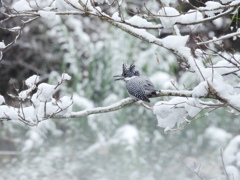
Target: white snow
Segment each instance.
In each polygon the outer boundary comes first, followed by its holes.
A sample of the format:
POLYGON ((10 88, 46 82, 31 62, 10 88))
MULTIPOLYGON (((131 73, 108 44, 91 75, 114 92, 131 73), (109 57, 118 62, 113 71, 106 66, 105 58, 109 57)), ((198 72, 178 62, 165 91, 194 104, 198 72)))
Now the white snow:
POLYGON ((20 150, 23 152, 27 152, 31 150, 34 146, 34 142, 32 140, 28 139, 29 140, 26 140, 22 149, 20 150))
POLYGON ((9 28, 9 31, 15 32, 20 30, 22 28, 19 26, 15 26, 17 27, 9 28))
POLYGON ((94 10, 92 10, 93 13, 98 14, 101 12, 103 13, 101 8, 98 6, 96 6, 94 10))
POLYGON ((201 111, 203 107, 199 102, 197 99, 193 98, 175 97, 169 101, 161 101, 155 104, 153 108, 153 113, 157 116, 158 122, 158 126, 169 129, 173 128, 176 123, 179 127, 179 125, 187 120, 186 118, 187 116, 194 117, 201 111))
POLYGON ((160 20, 164 28, 171 28, 178 20, 180 14, 179 13, 175 8, 171 7, 164 7, 160 9, 158 13, 159 16, 160 14, 160 20))
POLYGON ((116 21, 121 21, 121 19, 119 15, 119 12, 116 12, 112 15, 112 19, 116 21))
POLYGON ((32 10, 32 9, 29 5, 29 3, 25 0, 20 0, 16 2, 12 5, 12 8, 16 10, 17 11, 23 11, 32 10))
POLYGON ((229 176, 229 180, 239 180, 240 178, 240 172, 238 168, 234 166, 226 166, 226 170, 229 176))
MULTIPOLYGON (((152 34, 148 32, 144 29, 141 29, 135 28, 131 26, 126 24, 118 23, 118 24, 127 30, 132 32, 140 36, 141 36, 146 39, 150 42, 154 42, 155 41, 162 42, 152 34)), ((120 19, 118 12, 117 12, 112 15, 112 19, 115 21, 121 21, 121 17, 120 19)), ((129 21, 134 22, 140 23, 139 24, 143 25, 143 21, 146 25, 146 21, 143 20, 145 19, 139 20, 139 19, 136 21, 136 17, 134 18, 135 20, 129 21)))
POLYGON ((0 107, 0 118, 8 118, 8 117, 13 120, 17 120, 19 118, 18 116, 17 109, 15 109, 15 108, 4 105, 3 105, 1 106, 0 107))
POLYGON ((170 3, 175 3, 176 0, 161 0, 161 2, 167 6, 169 6, 170 3))
POLYGON ((195 51, 195 55, 199 57, 202 57, 203 55, 203 51, 200 49, 196 49, 195 51))
MULTIPOLYGON (((55 3, 55 5, 59 12, 60 11, 80 11, 77 9, 82 9, 82 10, 84 9, 81 5, 78 0, 68 0, 70 4, 68 4, 63 0, 56 0, 55 3), (75 7, 77 8, 74 8, 75 7)), ((85 7, 86 6, 89 10, 94 10, 92 6, 91 7, 91 3, 90 0, 81 0, 81 1, 85 7)))
POLYGON ((227 23, 229 22, 225 22, 228 20, 222 18, 218 18, 212 21, 214 25, 218 28, 220 28, 227 23))
POLYGON ((111 140, 105 140, 107 139, 103 136, 104 135, 99 133, 98 136, 98 141, 94 144, 92 145, 88 148, 86 150, 81 156, 88 156, 92 154, 93 152, 101 150, 105 150, 107 151, 110 146, 113 146, 117 144, 123 144, 126 146, 125 151, 132 151, 134 154, 133 148, 139 139, 139 133, 136 127, 132 125, 126 124, 128 125, 124 125, 118 129, 117 129, 115 134, 109 139, 111 140))
POLYGON ((189 116, 194 117, 202 110, 202 106, 197 99, 193 98, 190 98, 186 101, 185 106, 186 107, 184 107, 187 112, 189 116))
POLYGON ((194 23, 194 22, 202 20, 204 18, 201 12, 194 10, 190 10, 185 14, 183 14, 179 17, 177 22, 184 23, 194 23))
MULTIPOLYGON (((83 7, 79 4, 78 0, 69 0, 70 4, 74 5, 75 7, 83 9, 81 8, 83 7)), ((71 7, 73 6, 67 5, 71 7)), ((58 0, 58 1, 59 1, 60 0, 58 0)), ((63 1, 64 1, 65 0, 63 0, 63 1)), ((82 0, 82 2, 83 2, 83 1, 82 0)), ((69 8, 69 7, 68 6, 68 8, 69 8)))
POLYGON ((47 11, 39 10, 41 11, 38 11, 41 17, 46 19, 49 20, 54 20, 56 16, 56 13, 55 12, 47 11))
POLYGON ((144 29, 141 29, 135 28, 125 24, 122 24, 120 25, 131 31, 134 33, 135 33, 147 39, 149 42, 160 41, 160 40, 155 37, 155 36, 148 32, 144 29))
POLYGON ((27 152, 29 151, 35 147, 37 148, 38 146, 42 145, 44 141, 42 137, 41 138, 41 134, 38 131, 38 129, 34 129, 29 131, 28 130, 27 135, 29 139, 25 141, 21 150, 23 152, 27 152))
POLYGON ((102 106, 106 106, 113 103, 113 102, 117 102, 119 100, 119 96, 114 93, 109 93, 109 94, 104 100, 102 104, 104 105, 102 106))
POLYGON ((153 113, 157 116, 158 122, 158 126, 165 128, 173 128, 177 122, 178 126, 179 125, 184 122, 184 120, 183 118, 186 114, 187 113, 184 107, 186 99, 186 98, 177 97, 172 99, 169 102, 163 101, 156 103, 153 108, 153 113))
POLYGON ((161 87, 163 89, 168 89, 172 87, 171 78, 172 78, 168 73, 164 72, 157 72, 153 74, 150 77, 151 80, 156 87, 157 89, 157 87, 161 87))
POLYGON ((93 108, 94 106, 93 102, 84 97, 80 96, 78 93, 74 93, 73 95, 74 103, 75 104, 80 107, 86 109, 93 108))
MULTIPOLYGON (((140 36, 141 36, 146 39, 150 42, 152 42, 156 41, 160 42, 161 41, 152 34, 148 32, 144 29, 141 29, 133 27, 129 25, 125 24, 118 22, 120 23, 116 23, 118 24, 127 30, 132 32, 140 36)), ((121 21, 121 17, 120 19, 118 12, 116 12, 112 15, 112 19, 115 21, 121 21)), ((137 20, 137 23, 142 24, 143 24, 144 21, 146 25, 146 23, 143 18, 141 21, 137 20)), ((131 21, 134 22, 136 22, 136 20, 131 21)), ((134 19, 136 19, 135 17, 134 19)))
POLYGON ((6 46, 4 42, 2 42, 4 41, 0 42, 0 49, 4 49, 6 46))
POLYGON ((32 123, 36 122, 37 118, 35 113, 34 112, 34 107, 32 106, 28 106, 30 107, 24 107, 22 112, 21 110, 19 113, 21 117, 24 117, 24 119, 32 123))
POLYGON ((37 108, 39 106, 40 102, 38 98, 38 97, 37 93, 36 93, 32 95, 31 100, 35 107, 37 108))
POLYGON ((62 80, 71 80, 71 76, 66 73, 63 73, 62 76, 62 80))
MULTIPOLYGON (((218 61, 214 66, 215 71, 219 73, 219 74, 223 74, 228 73, 239 69, 236 67, 233 68, 233 65, 227 61, 225 60, 220 60, 222 61, 218 61)), ((231 60, 229 57, 230 61, 234 61, 231 57, 231 60)), ((238 59, 237 57, 236 59, 238 59)))
POLYGON ((39 76, 35 75, 32 76, 25 80, 25 83, 29 88, 20 92, 18 96, 20 98, 18 99, 24 100, 29 97, 30 93, 36 88, 36 85, 39 81, 39 76))
POLYGON ((36 75, 34 75, 30 77, 25 80, 25 83, 29 88, 37 84, 39 81, 40 76, 36 75))
POLYGON ((38 89, 37 94, 39 100, 42 101, 47 101, 52 98, 52 96, 56 90, 56 88, 55 90, 56 85, 51 85, 46 83, 42 83, 38 85, 38 89))
POLYGON ((215 72, 213 80, 213 82, 210 77, 208 81, 211 85, 217 92, 221 97, 228 99, 228 97, 232 96, 233 94, 234 96, 234 88, 230 85, 226 83, 222 77, 223 76, 221 76, 217 73, 215 72), (218 76, 216 75, 218 74, 218 76))
POLYGON ((62 115, 70 115, 70 113, 72 109, 72 102, 73 104, 72 98, 67 96, 63 96, 58 102, 57 100, 57 105, 60 109, 61 108, 62 111, 59 113, 57 114, 62 115))
POLYGON ((119 6, 121 6, 123 2, 123 0, 118 0, 117 2, 119 6))
MULTIPOLYGON (((93 11, 94 9, 91 4, 91 1, 89 0, 81 0, 81 1, 84 5, 85 6, 90 10, 93 11)), ((80 4, 79 1, 80 0, 69 0, 71 3, 78 6, 80 4)))
POLYGON ((155 25, 151 22, 149 22, 145 19, 142 18, 136 15, 132 17, 128 20, 125 21, 133 25, 140 27, 159 27, 159 25, 155 25))
POLYGON ((127 144, 131 145, 135 145, 135 144, 139 138, 139 134, 137 128, 135 126, 127 124, 123 126, 118 129, 113 137, 115 140, 120 141, 126 142, 127 144))
POLYGON ((207 128, 204 133, 204 137, 210 140, 210 144, 213 146, 219 146, 219 147, 223 146, 232 138, 232 134, 231 134, 220 128, 214 127, 215 126, 211 126, 207 128))
POLYGON ((54 99, 51 101, 46 103, 44 102, 40 102, 40 103, 37 109, 36 108, 36 113, 38 117, 39 118, 41 119, 42 118, 46 115, 51 115, 57 112, 58 112, 59 109, 57 105, 56 104, 56 100, 54 99))
POLYGON ((0 97, 0 104, 1 106, 4 102, 5 104, 5 99, 1 94, 0 97))
POLYGON ((224 160, 226 167, 226 171, 228 172, 230 179, 231 180, 240 179, 240 170, 239 172, 240 164, 240 135, 239 135, 237 136, 236 136, 230 141, 228 145, 225 149, 223 155, 224 160))
MULTIPOLYGON (((62 85, 61 81, 56 85, 51 85, 47 83, 42 83, 37 86, 40 77, 36 75, 34 75, 30 77, 25 81, 26 84, 29 88, 20 92, 17 97, 21 100, 25 100, 27 98, 31 98, 31 102, 34 104, 27 105, 19 110, 19 108, 14 108, 9 106, 3 105, 2 105, 5 101, 4 99, 0 94, 0 118, 7 118, 15 120, 20 120, 20 118, 25 120, 33 124, 45 117, 51 115, 62 115, 69 116, 72 110, 72 105, 73 101, 71 97, 64 96, 57 101, 53 96, 53 93, 59 88, 56 88, 62 85), (32 91, 37 87, 37 92, 32 95, 32 91)), ((62 74, 62 79, 66 80, 70 80, 70 76, 66 74, 62 74)))
MULTIPOLYGON (((72 6, 68 5, 64 0, 56 0, 54 3, 54 4, 58 11, 62 11, 75 10, 72 6)), ((82 8, 78 5, 77 7, 80 8, 82 8)))
POLYGON ((189 36, 188 35, 184 36, 179 36, 171 35, 166 37, 162 39, 161 40, 161 41, 164 46, 164 47, 175 50, 179 50, 180 48, 185 46, 189 38, 189 36))
POLYGON ((206 11, 204 11, 206 15, 212 17, 210 16, 214 16, 216 13, 220 13, 224 10, 222 9, 218 9, 217 8, 219 8, 223 6, 218 2, 210 1, 208 1, 205 3, 206 7, 201 7, 198 9, 204 10, 206 11), (216 8, 217 10, 212 10, 216 8))
POLYGON ((93 0, 96 2, 101 4, 105 3, 105 2, 109 4, 109 1, 107 0, 93 0))
POLYGON ((72 98, 67 96, 63 96, 57 103, 60 108, 63 109, 68 109, 69 107, 72 103, 72 98))
POLYGON ((21 91, 18 96, 20 98, 18 99, 24 100, 28 97, 29 97, 30 92, 32 92, 32 90, 30 87, 29 89, 21 91))
POLYGON ((238 164, 239 168, 240 166, 240 156, 238 156, 238 155, 240 151, 240 135, 237 136, 233 138, 225 149, 223 154, 224 156, 224 161, 226 165, 230 165, 234 163, 238 164))
POLYGON ((202 81, 204 82, 200 82, 193 90, 192 89, 193 97, 197 97, 196 98, 198 97, 205 96, 208 94, 208 85, 206 81, 202 81))

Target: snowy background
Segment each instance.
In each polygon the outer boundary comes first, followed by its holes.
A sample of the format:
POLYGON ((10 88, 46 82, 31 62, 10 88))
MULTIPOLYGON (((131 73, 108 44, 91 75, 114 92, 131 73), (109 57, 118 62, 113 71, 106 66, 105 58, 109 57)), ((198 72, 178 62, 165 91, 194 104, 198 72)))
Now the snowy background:
MULTIPOLYGON (((52 119, 41 122, 35 127, 29 127, 18 121, 11 121, 1 122, 0 131, 0 180, 50 180, 54 179, 63 180, 121 180, 125 179, 134 180, 165 180, 169 179, 180 180, 198 180, 197 172, 206 179, 225 180, 225 168, 229 175, 231 180, 240 180, 240 126, 239 117, 223 108, 208 114, 203 113, 204 117, 193 122, 181 130, 165 133, 163 128, 175 126, 176 119, 180 119, 183 115, 192 117, 199 112, 196 108, 190 109, 189 104, 198 104, 198 100, 182 98, 163 97, 151 99, 151 106, 157 103, 154 109, 154 114, 138 105, 131 105, 115 112, 92 115, 87 117, 75 119, 52 119), (173 107, 166 104, 180 103, 184 100, 187 104, 173 112, 173 107), (163 102, 163 106, 157 106, 163 102)), ((46 100, 53 95, 57 99, 58 107, 70 107, 75 111, 113 104, 128 96, 123 82, 113 82, 113 76, 121 73, 123 63, 134 63, 141 73, 149 77, 158 89, 175 90, 173 84, 182 90, 186 87, 193 88, 199 83, 199 79, 179 66, 179 57, 164 48, 140 40, 102 21, 98 18, 78 15, 60 16, 53 12, 48 12, 49 8, 38 12, 41 17, 24 28, 21 37, 4 55, 0 63, 0 94, 0 105, 5 101, 9 104, 14 103, 14 99, 6 94, 15 94, 15 85, 21 92, 18 96, 21 100, 25 100, 30 92, 34 92, 38 99, 46 100), (67 80, 64 84, 55 89, 57 83, 67 80), (34 88, 38 82, 38 91, 34 88)), ((200 26, 192 25, 181 29, 183 36, 178 37, 172 36, 173 30, 178 34, 178 28, 170 29, 176 22, 187 23, 203 19, 203 15, 199 12, 183 15, 177 18, 160 17, 158 22, 150 22, 126 12, 127 22, 142 26, 159 27, 159 22, 165 28, 151 34, 142 29, 136 32, 147 38, 152 42, 160 36, 165 47, 183 52, 180 48, 186 44, 191 33, 200 34, 208 39, 219 35, 222 30, 227 28, 231 20, 231 16, 216 19, 211 23, 200 26)), ((172 6, 162 9, 155 5, 155 1, 144 1, 150 9, 160 15, 176 16, 180 13, 175 9, 182 9, 187 12, 190 8, 176 1, 163 1, 164 4, 172 6)), ((38 114, 38 118, 44 116, 41 104, 37 99, 32 99, 33 104, 39 109, 25 109, 32 123, 36 121, 30 113, 38 114)), ((25 0, 6 2, 13 8, 19 11, 32 9, 25 0)), ((14 35, 1 29, 0 50, 13 39, 14 35)), ((59 12, 74 11, 72 7, 66 5, 65 1, 55 1, 50 8, 57 8, 59 12)), ((123 2, 122 6, 134 11, 136 7, 144 9, 144 2, 127 0, 123 2)), ((119 15, 107 6, 107 1, 97 0, 102 9, 109 13, 114 20, 119 20, 119 15)), ((218 2, 209 1, 204 8, 213 9, 229 1, 222 0, 218 2)), ((224 48, 235 48, 237 54, 239 50, 238 41, 227 40, 224 48)), ((195 89, 195 96, 204 94, 204 82, 195 89)), ((6 22, 8 27, 18 27, 18 20, 14 19, 6 22)), ((9 116, 16 116, 8 106, 4 111, 0 111, 1 118, 7 110, 9 116)), ((220 67, 224 66, 217 56, 211 58, 220 67)), ((206 16, 211 17, 222 10, 208 11, 206 16)), ((49 1, 37 1, 42 8, 49 1)), ((211 73, 206 71, 204 75, 208 79, 211 73)), ((70 0, 75 5, 81 7, 76 1, 70 0)), ((189 41, 187 45, 191 46, 193 42, 189 41)), ((222 84, 219 88, 227 87, 222 84)), ((200 49, 195 52, 201 54, 200 49)), ((64 113, 69 113, 68 108, 64 113)), ((86 4, 90 9, 90 4, 86 4)))

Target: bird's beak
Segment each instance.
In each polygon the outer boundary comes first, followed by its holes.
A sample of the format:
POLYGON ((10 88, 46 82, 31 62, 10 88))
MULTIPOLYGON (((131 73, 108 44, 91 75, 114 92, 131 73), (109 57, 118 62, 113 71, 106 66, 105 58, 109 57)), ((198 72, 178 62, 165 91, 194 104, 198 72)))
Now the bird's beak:
POLYGON ((121 75, 117 75, 113 76, 115 78, 114 81, 121 80, 123 80, 125 78, 121 75))

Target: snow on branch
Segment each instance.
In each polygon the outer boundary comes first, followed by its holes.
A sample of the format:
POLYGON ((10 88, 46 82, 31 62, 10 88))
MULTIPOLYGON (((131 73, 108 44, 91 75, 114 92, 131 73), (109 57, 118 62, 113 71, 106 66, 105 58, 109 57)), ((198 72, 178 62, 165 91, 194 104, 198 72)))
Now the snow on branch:
MULTIPOLYGON (((114 2, 107 5, 117 11, 111 15, 102 11, 101 7, 92 0, 70 0, 58 1, 54 0, 48 3, 44 3, 40 4, 32 1, 21 0, 16 2, 11 6, 7 6, 2 0, 3 8, 1 12, 7 17, 0 22, 3 23, 11 19, 19 17, 26 17, 30 19, 22 21, 20 25, 15 27, 0 27, 5 30, 18 32, 18 34, 12 42, 5 46, 1 46, 0 49, 1 54, 10 46, 14 44, 19 37, 24 26, 37 19, 40 17, 45 19, 48 21, 53 21, 57 15, 86 15, 98 17, 106 21, 116 27, 119 28, 133 36, 145 41, 164 47, 172 51, 181 56, 175 49, 167 47, 160 39, 156 37, 156 33, 149 32, 146 30, 152 29, 159 30, 165 28, 171 28, 174 26, 174 29, 178 31, 178 27, 174 25, 181 25, 187 26, 191 29, 196 29, 196 25, 225 16, 236 11, 240 4, 239 1, 235 1, 224 4, 212 1, 205 2, 205 7, 196 7, 187 1, 193 9, 192 9, 187 12, 179 12, 173 7, 168 7, 170 3, 167 3, 167 7, 163 7, 156 13, 152 12, 145 4, 145 8, 148 13, 143 12, 139 10, 136 13, 130 12, 135 15, 129 19, 129 18, 124 17, 122 10, 122 3, 118 3, 116 8, 114 2), (150 18, 156 21, 161 21, 157 24, 152 21, 146 20, 150 18), (203 13, 204 13, 209 17, 204 17, 203 13)), ((177 33, 179 37, 182 34, 177 33)))
POLYGON ((11 94, 7 94, 20 104, 16 107, 5 104, 5 99, 1 96, 0 115, 0 119, 4 121, 5 120, 18 120, 30 126, 34 126, 43 120, 48 119, 57 115, 63 115, 61 114, 67 115, 71 110, 72 104, 73 102, 71 97, 64 96, 59 99, 54 98, 53 95, 66 80, 70 80, 72 78, 68 74, 64 73, 59 81, 56 85, 51 85, 47 83, 42 83, 38 84, 39 80, 39 76, 35 75, 28 78, 25 83, 28 89, 19 92, 16 88, 17 95, 11 94))
POLYGON ((215 37, 211 40, 203 42, 199 42, 195 44, 199 45, 204 45, 215 42, 230 38, 235 37, 240 35, 239 29, 237 32, 232 33, 225 35, 222 36, 218 38, 215 37))
MULTIPOLYGON (((0 96, 0 118, 2 121, 11 120, 16 120, 20 121, 29 126, 35 126, 44 120, 50 119, 61 118, 79 118, 88 116, 94 114, 98 114, 116 111, 121 109, 135 102, 136 101, 129 97, 111 105, 104 107, 99 107, 86 109, 81 111, 73 112, 72 107, 74 100, 70 97, 64 96, 59 99, 54 98, 54 94, 59 88, 65 82, 72 78, 67 74, 63 73, 57 84, 53 85, 46 83, 39 83, 40 76, 34 75, 30 77, 25 81, 27 88, 28 89, 20 91, 17 95, 9 94, 20 105, 16 106, 11 106, 6 104, 3 96, 0 96)), ((182 90, 164 90, 154 95, 150 96, 150 98, 155 98, 165 96, 177 96, 179 99, 181 96, 181 102, 180 104, 184 103, 185 112, 186 110, 191 117, 195 117, 202 109, 211 108, 222 107, 224 104, 218 104, 202 102, 195 100, 197 98, 204 98, 217 99, 217 97, 208 93, 200 93, 195 89, 192 91, 182 90)), ((156 103, 153 108, 153 112, 158 117, 161 110, 161 113, 163 109, 160 110, 159 107, 166 109, 164 104, 168 104, 169 110, 174 111, 174 113, 164 113, 165 115, 172 114, 176 115, 176 111, 180 110, 179 101, 176 103, 174 97, 173 101, 156 103), (177 109, 173 108, 174 107, 177 107, 177 109), (173 106, 169 106, 170 104, 173 106)), ((168 125, 171 123, 169 120, 168 125)), ((173 123, 172 126, 173 127, 175 123, 173 123)), ((151 110, 152 108, 147 108, 151 110)))

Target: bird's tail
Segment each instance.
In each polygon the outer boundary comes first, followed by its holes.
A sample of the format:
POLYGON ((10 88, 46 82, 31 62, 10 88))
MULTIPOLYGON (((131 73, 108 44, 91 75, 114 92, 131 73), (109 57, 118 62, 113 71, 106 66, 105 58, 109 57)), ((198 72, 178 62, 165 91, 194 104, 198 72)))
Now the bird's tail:
POLYGON ((161 93, 161 90, 156 90, 150 93, 153 95, 155 95, 161 93))

